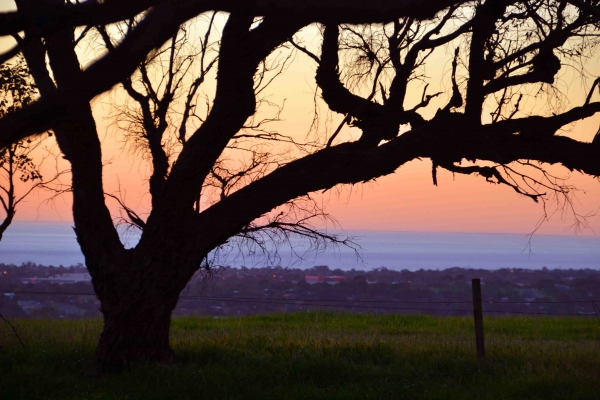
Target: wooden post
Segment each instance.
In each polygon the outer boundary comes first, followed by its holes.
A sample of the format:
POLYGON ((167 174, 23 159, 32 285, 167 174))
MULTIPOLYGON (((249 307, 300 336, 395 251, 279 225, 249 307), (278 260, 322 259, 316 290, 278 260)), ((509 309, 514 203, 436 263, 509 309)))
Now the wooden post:
POLYGON ((483 320, 482 303, 481 286, 480 279, 472 279, 472 291, 473 307, 475 327, 475 336, 476 340, 477 358, 482 361, 485 357, 484 336, 483 320))

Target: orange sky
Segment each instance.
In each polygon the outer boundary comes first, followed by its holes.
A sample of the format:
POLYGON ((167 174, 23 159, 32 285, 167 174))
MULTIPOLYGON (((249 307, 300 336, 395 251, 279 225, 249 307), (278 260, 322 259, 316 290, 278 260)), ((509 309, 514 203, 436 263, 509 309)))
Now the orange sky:
MULTIPOLYGON (((460 232, 499 232, 530 233, 544 213, 542 207, 530 199, 517 195, 512 189, 486 183, 482 177, 453 176, 445 171, 438 174, 439 187, 432 186, 431 163, 426 160, 412 162, 401 167, 396 174, 382 178, 373 183, 342 189, 339 195, 333 192, 325 194, 324 198, 328 203, 328 209, 344 229, 383 229, 390 230, 460 232)), ((114 193, 120 184, 128 204, 142 213, 146 210, 148 197, 145 193, 145 180, 147 176, 147 166, 122 149, 116 134, 107 133, 111 120, 108 116, 107 96, 94 100, 94 112, 103 143, 104 158, 108 163, 105 168, 105 191, 114 193)), ((269 100, 279 103, 286 99, 283 121, 275 127, 282 133, 304 138, 309 129, 313 111, 314 64, 302 54, 293 63, 285 74, 271 87, 269 100)), ((17 220, 52 220, 71 221, 70 204, 68 197, 55 200, 52 205, 39 202, 48 195, 42 193, 32 197, 18 209, 17 220)), ((597 180, 574 173, 569 182, 585 191, 578 194, 577 210, 581 214, 592 214, 600 208, 600 184, 597 180)), ((565 234, 574 221, 571 214, 562 216, 558 213, 540 228, 539 233, 565 234)), ((580 104, 584 95, 582 83, 566 73, 560 76, 560 82, 573 104, 580 104)), ((575 125, 568 135, 580 139, 590 140, 600 124, 600 117, 594 117, 575 125)), ((440 74, 439 87, 443 89, 448 67, 447 60, 443 55, 428 72, 428 76, 440 74)), ((588 65, 591 75, 600 76, 600 64, 597 57, 588 65)), ((596 232, 600 232, 600 217, 589 217, 588 222, 596 232)), ((412 96, 421 97, 421 89, 414 88, 412 96)), ((311 39, 307 45, 317 47, 318 41, 311 39)), ((590 229, 580 234, 594 235, 590 229)), ((548 211, 554 211, 554 205, 548 204, 548 211)), ((8 2, 0 0, 0 8, 8 2)), ((342 136, 352 134, 347 129, 342 136)), ((558 170, 560 175, 565 175, 566 171, 558 170)), ((437 105, 432 103, 431 113, 437 105)))

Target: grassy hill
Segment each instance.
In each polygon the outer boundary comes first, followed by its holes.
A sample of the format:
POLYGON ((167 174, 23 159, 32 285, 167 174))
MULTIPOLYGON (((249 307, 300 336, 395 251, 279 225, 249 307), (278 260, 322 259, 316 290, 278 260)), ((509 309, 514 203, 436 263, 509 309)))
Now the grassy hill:
POLYGON ((356 399, 600 399, 600 321, 590 318, 545 318, 503 317, 485 319, 487 359, 483 363, 475 360, 473 318, 315 313, 299 313, 233 318, 178 318, 173 321, 172 344, 181 361, 180 367, 135 367, 116 375, 106 375, 95 380, 85 377, 84 370, 92 356, 102 323, 96 320, 72 321, 23 320, 14 322, 27 347, 26 351, 21 348, 6 324, 0 324, 0 343, 5 347, 0 356, 0 399, 356 399))

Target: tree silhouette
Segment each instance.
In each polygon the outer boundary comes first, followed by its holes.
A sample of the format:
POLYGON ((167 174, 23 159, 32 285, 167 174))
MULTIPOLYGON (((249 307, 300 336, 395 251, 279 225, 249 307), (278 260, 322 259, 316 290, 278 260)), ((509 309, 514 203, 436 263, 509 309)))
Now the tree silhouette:
MULTIPOLYGON (((30 194, 37 188, 45 186, 48 182, 44 182, 39 171, 39 164, 34 162, 32 153, 40 144, 44 137, 22 139, 5 147, 0 149, 0 204, 5 215, 0 225, 0 239, 11 224, 17 211, 17 206, 30 194), (17 188, 17 181, 23 182, 24 188, 17 188)), ((26 64, 22 58, 18 58, 13 64, 0 64, 0 117, 10 113, 33 102, 37 95, 35 85, 28 72, 26 64)))
POLYGON ((39 100, 0 119, 0 147, 52 128, 63 155, 71 164, 75 229, 106 322, 89 372, 94 374, 132 362, 175 363, 169 344, 170 317, 183 287, 206 262, 209 253, 237 236, 263 245, 276 233, 296 233, 327 240, 340 240, 313 229, 306 218, 323 214, 318 207, 296 200, 337 185, 365 182, 394 172, 400 166, 419 157, 431 159, 434 184, 439 167, 462 174, 478 174, 491 182, 509 186, 517 192, 538 201, 551 193, 568 196, 569 188, 545 171, 545 164, 557 164, 595 176, 600 175, 598 134, 590 144, 557 134, 562 127, 600 112, 594 84, 579 106, 538 111, 525 105, 525 98, 556 98, 555 80, 565 64, 579 62, 597 48, 599 21, 596 0, 386 1, 333 0, 207 1, 141 1, 125 5, 112 0, 72 4, 57 0, 17 0, 19 11, 0 15, 0 34, 15 35, 18 44, 3 57, 22 52, 42 96, 39 100), (120 83, 132 101, 118 112, 118 123, 127 128, 129 143, 151 162, 150 190, 152 210, 144 219, 124 205, 124 218, 142 230, 140 242, 130 250, 122 245, 104 199, 100 142, 89 101, 120 83), (318 65, 315 80, 325 104, 359 132, 358 140, 344 139, 339 130, 312 143, 296 143, 287 136, 267 131, 255 113, 262 103, 260 88, 279 70, 268 62, 273 53, 287 48, 305 53, 318 65), (198 48, 184 50, 185 22, 209 10, 230 12, 217 43, 209 44, 210 35, 206 33, 198 48), (409 96, 418 80, 427 81, 422 69, 437 50, 448 53, 451 68, 447 90, 432 94, 424 84, 419 102, 410 105, 409 96), (76 54, 75 25, 99 32, 108 51, 83 71, 76 54), (323 36, 321 52, 313 53, 292 37, 301 28, 318 22, 323 36), (197 115, 198 89, 213 67, 216 71, 216 90, 204 115, 197 115), (281 140, 302 148, 301 155, 285 159, 265 151, 264 142, 281 140), (166 67, 158 82, 147 74, 154 64, 166 67), (183 99, 178 119, 171 118, 175 99, 183 99), (232 151, 246 151, 250 155, 236 164, 232 151), (109 36, 108 24, 122 33, 116 37, 109 36))

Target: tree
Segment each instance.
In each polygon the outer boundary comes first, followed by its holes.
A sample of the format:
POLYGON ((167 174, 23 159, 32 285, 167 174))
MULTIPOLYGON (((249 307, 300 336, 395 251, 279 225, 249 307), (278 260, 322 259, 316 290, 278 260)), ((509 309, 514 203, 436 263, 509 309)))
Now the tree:
POLYGON ((566 63, 579 60, 598 47, 597 1, 524 0, 450 1, 318 1, 273 0, 268 2, 148 1, 125 6, 113 1, 64 4, 62 0, 17 0, 18 12, 0 15, 0 34, 25 33, 11 53, 22 51, 42 96, 38 101, 0 119, 0 145, 6 145, 51 128, 66 159, 71 163, 75 229, 104 317, 104 325, 90 374, 132 362, 172 363, 176 360, 169 346, 170 317, 183 287, 206 261, 209 253, 237 235, 286 230, 289 223, 301 229, 304 212, 284 214, 293 219, 282 221, 271 211, 313 192, 375 179, 416 158, 431 158, 433 182, 438 168, 466 174, 479 174, 489 181, 509 186, 519 193, 539 201, 546 192, 567 195, 569 189, 546 173, 543 165, 556 163, 594 176, 600 175, 598 134, 590 144, 556 134, 561 127, 600 112, 600 101, 593 101, 596 82, 580 105, 537 114, 522 99, 531 91, 552 99, 556 75, 566 63), (285 140, 283 135, 243 131, 261 124, 251 122, 261 100, 258 96, 270 55, 288 44, 310 56, 318 65, 315 80, 325 104, 360 132, 358 140, 342 139, 337 130, 320 145, 289 160, 273 159, 263 149, 240 141, 263 144, 265 140, 285 140), (143 148, 153 167, 149 183, 152 209, 146 220, 128 211, 125 216, 142 230, 141 240, 132 250, 123 247, 105 203, 100 144, 89 101, 120 82, 133 101, 131 106, 122 110, 121 121, 129 121, 132 140, 143 148), (209 34, 191 58, 180 57, 182 24, 199 14, 213 10, 230 12, 220 36, 217 61, 206 58, 209 34), (420 100, 411 106, 408 95, 433 51, 450 47, 451 72, 446 93, 429 93, 425 85, 420 100), (185 117, 197 103, 193 84, 210 68, 217 68, 215 96, 196 127, 167 117, 180 93, 185 117), (109 51, 82 72, 75 50, 74 26, 96 27, 109 51), (320 22, 324 42, 318 56, 292 38, 299 29, 320 22), (162 57, 167 68, 160 85, 144 76, 154 61, 162 57), (242 165, 234 166, 226 156, 231 149, 257 149, 242 165), (183 90, 186 67, 199 59, 205 60, 187 92, 183 90), (103 26, 114 23, 123 32, 116 45, 103 26), (213 189, 218 196, 205 204, 198 199, 213 189))
MULTIPOLYGON (((0 241, 5 232, 12 222, 17 210, 17 206, 34 190, 43 184, 41 175, 39 171, 39 166, 34 163, 31 153, 40 143, 39 138, 33 140, 28 138, 20 140, 0 149, 0 203, 5 214, 4 218, 0 225, 0 241), (28 185, 24 190, 20 191, 16 186, 16 179, 28 185)), ((14 65, 6 64, 0 65, 0 117, 1 117, 31 103, 37 95, 35 85, 28 73, 24 60, 20 57, 14 65)))

